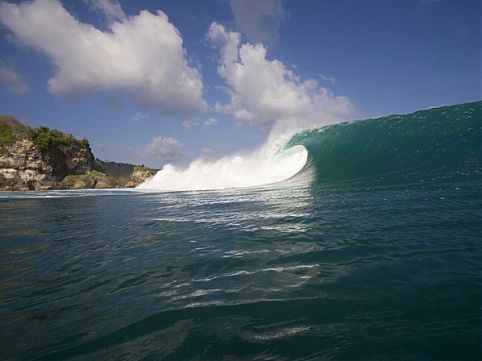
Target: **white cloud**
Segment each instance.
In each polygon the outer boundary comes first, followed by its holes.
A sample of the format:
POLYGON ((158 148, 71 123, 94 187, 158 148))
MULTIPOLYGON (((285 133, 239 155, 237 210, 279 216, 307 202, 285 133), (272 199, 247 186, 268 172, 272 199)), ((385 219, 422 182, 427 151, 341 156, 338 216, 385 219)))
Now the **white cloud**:
POLYGON ((115 0, 83 0, 88 4, 94 9, 98 11, 104 15, 109 22, 120 20, 126 20, 126 15, 122 9, 121 5, 115 0))
POLYGON ((161 164, 170 163, 178 161, 184 157, 186 153, 184 146, 180 141, 175 138, 171 137, 166 137, 158 136, 153 139, 149 144, 147 144, 142 154, 148 159, 152 159, 161 162, 161 164))
POLYGON ((203 122, 203 126, 206 127, 208 127, 216 125, 218 122, 219 121, 215 118, 210 118, 208 119, 203 122))
POLYGON ((0 62, 0 84, 2 84, 6 87, 9 92, 19 94, 25 94, 29 92, 30 88, 29 86, 22 77, 22 76, 15 72, 15 70, 5 64, 0 62))
POLYGON ((234 16, 237 29, 245 35, 249 41, 254 42, 269 43, 278 38, 278 29, 282 21, 286 18, 288 14, 283 8, 280 0, 230 0, 231 9, 234 16))
POLYGON ((48 81, 48 88, 53 94, 61 96, 78 96, 90 94, 99 90, 129 90, 141 105, 156 107, 169 114, 198 112, 206 109, 206 104, 202 97, 202 80, 198 70, 188 64, 181 35, 164 12, 159 11, 155 14, 143 10, 138 15, 114 22, 109 25, 109 30, 104 32, 91 25, 80 22, 67 12, 58 0, 36 0, 18 5, 4 2, 0 2, 0 21, 13 32, 19 41, 40 51, 50 58, 57 68, 55 76, 48 81))
POLYGON ((131 121, 136 123, 139 122, 145 121, 150 119, 150 115, 149 113, 137 112, 130 118, 131 121))
POLYGON ((216 104, 216 110, 233 114, 239 122, 265 129, 271 128, 274 123, 296 123, 300 126, 315 126, 325 124, 342 119, 352 114, 353 108, 349 98, 335 95, 325 88, 320 86, 316 80, 310 79, 303 81, 280 61, 268 59, 266 48, 261 44, 241 44, 239 33, 226 31, 224 27, 217 23, 213 23, 208 32, 208 39, 220 47, 220 61, 218 67, 218 73, 227 83, 230 100, 228 104, 216 104))

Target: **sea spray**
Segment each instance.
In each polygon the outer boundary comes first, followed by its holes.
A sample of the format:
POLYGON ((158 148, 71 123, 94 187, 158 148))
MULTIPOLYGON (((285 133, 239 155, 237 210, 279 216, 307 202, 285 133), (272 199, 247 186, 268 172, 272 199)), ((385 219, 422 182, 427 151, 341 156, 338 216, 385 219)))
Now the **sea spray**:
MULTIPOLYGON (((288 117, 279 119, 272 127, 265 143, 259 148, 243 154, 228 154, 216 160, 196 159, 185 168, 168 164, 152 178, 137 187, 137 189, 178 191, 187 190, 209 190, 258 186, 286 181, 300 172, 306 164, 308 159, 308 153, 303 145, 286 146, 290 140, 298 133, 304 130, 314 129, 318 126, 324 126, 339 122, 334 119, 313 120, 288 117)), ((311 173, 308 169, 298 180, 306 180, 311 177, 311 173)))
POLYGON ((209 190, 258 186, 281 182, 289 179, 301 171, 307 162, 308 153, 303 145, 297 145, 290 147, 286 147, 290 139, 301 130, 309 128, 309 124, 301 119, 292 119, 284 118, 277 121, 270 132, 265 143, 259 148, 243 154, 232 154, 226 155, 216 160, 196 159, 186 168, 168 164, 152 178, 137 187, 137 189, 152 190, 209 190))
POLYGON ((281 152, 276 151, 272 148, 266 146, 247 155, 228 155, 214 161, 208 161, 201 159, 193 161, 188 167, 184 169, 168 164, 152 178, 140 185, 137 189, 164 190, 206 190, 256 186, 278 182, 288 179, 298 173, 306 163, 308 154, 304 146, 296 146, 281 152))

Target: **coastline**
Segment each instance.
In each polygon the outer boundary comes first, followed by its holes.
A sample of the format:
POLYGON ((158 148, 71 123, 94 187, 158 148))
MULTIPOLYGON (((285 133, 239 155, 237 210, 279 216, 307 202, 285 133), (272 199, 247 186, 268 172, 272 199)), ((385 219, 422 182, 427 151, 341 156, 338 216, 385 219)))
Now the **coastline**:
POLYGON ((71 189, 86 189, 133 188, 155 175, 158 170, 141 165, 118 162, 108 162, 96 158, 91 150, 89 141, 84 138, 80 140, 69 134, 43 127, 33 128, 8 115, 0 115, 0 191, 64 190, 71 189))

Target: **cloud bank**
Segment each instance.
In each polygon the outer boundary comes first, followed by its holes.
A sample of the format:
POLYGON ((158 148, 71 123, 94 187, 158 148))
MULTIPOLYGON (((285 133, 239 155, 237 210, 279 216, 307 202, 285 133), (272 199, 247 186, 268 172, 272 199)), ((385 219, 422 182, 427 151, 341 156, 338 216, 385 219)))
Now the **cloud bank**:
POLYGON ((168 114, 193 113, 205 110, 206 104, 202 96, 203 85, 200 73, 197 69, 189 65, 181 36, 179 32, 162 10, 154 14, 142 10, 139 15, 126 17, 115 1, 93 1, 112 21, 107 32, 102 31, 89 24, 78 22, 62 5, 58 0, 36 0, 31 2, 25 2, 18 5, 4 2, 0 2, 0 20, 16 37, 19 41, 44 53, 56 65, 56 74, 48 82, 48 91, 59 96, 84 96, 99 91, 117 90, 130 92, 141 105, 155 107, 168 114))
POLYGON ((267 59, 267 48, 261 44, 241 44, 241 37, 239 33, 226 31, 225 27, 217 23, 213 23, 210 27, 207 36, 210 41, 219 47, 220 57, 218 68, 218 73, 227 83, 230 100, 227 104, 216 104, 216 111, 232 113, 240 123, 254 126, 264 129, 270 129, 275 123, 280 126, 295 126, 299 128, 327 124, 337 120, 344 119, 352 114, 353 107, 348 97, 336 96, 313 79, 303 81, 280 61, 267 59))

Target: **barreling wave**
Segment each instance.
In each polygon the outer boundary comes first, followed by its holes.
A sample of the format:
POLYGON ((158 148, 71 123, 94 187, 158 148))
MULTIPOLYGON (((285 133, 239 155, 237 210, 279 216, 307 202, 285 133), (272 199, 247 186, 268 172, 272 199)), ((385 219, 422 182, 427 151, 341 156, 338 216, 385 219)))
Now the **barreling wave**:
POLYGON ((198 160, 191 163, 187 169, 180 169, 168 164, 152 178, 139 186, 140 189, 172 190, 202 190, 257 186, 288 181, 309 180, 313 182, 344 181, 376 177, 386 179, 410 180, 414 177, 421 180, 428 177, 443 175, 456 176, 478 175, 482 173, 481 150, 482 102, 475 102, 420 111, 406 115, 396 115, 373 119, 331 125, 318 129, 304 130, 294 135, 287 142, 272 138, 264 147, 248 155, 226 156, 215 161, 198 160))
POLYGON ((317 182, 324 181, 347 181, 356 179, 378 177, 403 180, 422 179, 432 176, 476 176, 482 174, 481 153, 482 102, 477 102, 425 110, 406 115, 396 115, 380 118, 333 125, 319 129, 303 131, 297 134, 288 142, 287 147, 302 145, 307 149, 309 154, 307 164, 302 173, 309 169, 315 174, 317 182))

